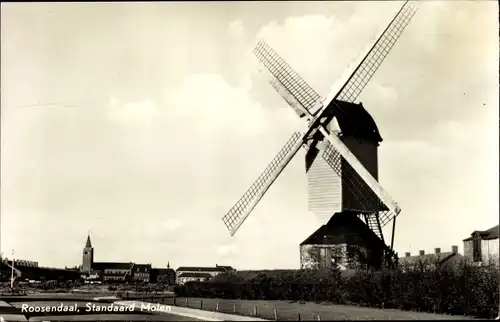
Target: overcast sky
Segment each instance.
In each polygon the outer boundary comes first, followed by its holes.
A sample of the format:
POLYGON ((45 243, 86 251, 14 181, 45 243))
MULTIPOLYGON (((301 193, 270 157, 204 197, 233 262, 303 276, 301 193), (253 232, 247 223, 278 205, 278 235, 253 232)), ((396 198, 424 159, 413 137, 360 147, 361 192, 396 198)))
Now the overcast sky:
MULTIPOLYGON (((299 244, 319 226, 316 217, 307 211, 307 181, 304 166, 304 151, 300 151, 236 235, 231 238, 221 219, 280 149, 294 130, 303 129, 303 123, 256 70, 252 51, 258 39, 266 39, 320 94, 325 95, 337 78, 386 25, 402 4, 398 1, 376 2, 296 2, 118 3, 51 3, 1 4, 1 249, 8 257, 14 247, 18 258, 37 261, 44 266, 81 265, 82 250, 89 229, 95 249, 95 260, 149 262, 158 267, 165 266, 229 264, 236 268, 299 268, 299 244)), ((379 181, 402 208, 396 227, 395 247, 399 254, 457 246, 474 230, 484 230, 498 224, 498 10, 496 1, 425 1, 395 47, 359 98, 377 122, 383 140, 379 154, 379 181)))

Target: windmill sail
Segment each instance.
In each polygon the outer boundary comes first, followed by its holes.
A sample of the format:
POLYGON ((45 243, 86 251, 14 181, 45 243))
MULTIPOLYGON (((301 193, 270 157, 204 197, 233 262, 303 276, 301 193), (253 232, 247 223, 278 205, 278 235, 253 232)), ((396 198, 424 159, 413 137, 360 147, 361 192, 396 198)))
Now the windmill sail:
POLYGON ((238 201, 222 219, 232 236, 236 232, 259 202, 270 187, 278 177, 300 148, 303 143, 304 135, 296 131, 264 171, 238 201))
MULTIPOLYGON (((325 153, 329 154, 327 162, 334 169, 343 165, 343 178, 349 180, 349 192, 357 201, 363 210, 370 209, 380 211, 379 231, 391 219, 399 214, 400 208, 392 199, 372 175, 366 169, 337 136, 327 135, 327 130, 323 128, 321 132, 325 134, 328 141, 325 145, 325 153), (332 164, 332 155, 337 156, 337 165, 332 164), (379 209, 378 204, 385 204, 386 209, 379 209)), ((420 4, 413 1, 406 1, 375 43, 364 57, 338 92, 330 93, 323 102, 323 106, 331 106, 337 116, 344 112, 339 107, 340 101, 353 103, 361 93, 380 66, 418 9, 420 4)), ((325 171, 322 167, 317 171, 316 176, 325 171)))
POLYGON ((295 71, 291 67, 286 61, 268 45, 265 41, 261 40, 253 51, 255 55, 273 77, 270 82, 284 99, 291 105, 300 117, 317 112, 317 104, 320 99, 320 95, 295 71), (301 105, 299 108, 294 103, 293 105, 289 103, 291 99, 301 105), (298 108, 300 112, 297 112, 298 108))
POLYGON ((393 19, 389 24, 352 73, 346 82, 338 92, 333 92, 325 98, 324 103, 329 103, 334 100, 340 100, 348 102, 354 102, 371 79, 403 32, 419 8, 420 1, 406 1, 393 19))

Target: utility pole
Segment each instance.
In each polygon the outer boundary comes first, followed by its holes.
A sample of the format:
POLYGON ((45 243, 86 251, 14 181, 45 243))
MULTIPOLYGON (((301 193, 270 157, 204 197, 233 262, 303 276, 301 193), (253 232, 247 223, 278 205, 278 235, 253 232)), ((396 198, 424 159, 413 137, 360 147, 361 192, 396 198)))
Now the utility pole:
POLYGON ((14 265, 15 261, 14 254, 14 248, 12 251, 12 256, 13 254, 11 269, 12 267, 11 272, 11 288, 13 288, 14 278, 14 265))

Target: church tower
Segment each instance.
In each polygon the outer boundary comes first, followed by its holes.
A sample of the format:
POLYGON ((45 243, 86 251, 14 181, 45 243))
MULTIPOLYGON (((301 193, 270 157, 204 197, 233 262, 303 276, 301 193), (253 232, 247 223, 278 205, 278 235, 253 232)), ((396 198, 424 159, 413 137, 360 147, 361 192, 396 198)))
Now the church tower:
POLYGON ((85 247, 84 246, 83 253, 82 267, 81 271, 85 273, 91 273, 92 266, 94 258, 93 257, 94 254, 93 249, 91 242, 90 235, 88 235, 88 236, 85 247))

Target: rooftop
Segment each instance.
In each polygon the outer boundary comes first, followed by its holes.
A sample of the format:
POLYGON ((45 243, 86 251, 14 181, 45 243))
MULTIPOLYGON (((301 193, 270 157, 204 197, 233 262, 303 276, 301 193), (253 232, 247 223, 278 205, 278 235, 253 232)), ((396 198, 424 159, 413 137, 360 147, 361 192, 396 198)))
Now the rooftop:
POLYGON ((180 271, 187 272, 228 272, 234 269, 230 266, 221 266, 217 265, 214 267, 179 267, 176 272, 182 272, 180 271))
POLYGON ((499 225, 497 225, 485 231, 474 231, 471 235, 471 237, 469 237, 463 240, 463 241, 467 241, 472 240, 474 235, 479 234, 481 238, 481 239, 486 240, 495 239, 499 238, 499 225))
POLYGON ((169 268, 152 268, 152 272, 158 274, 156 275, 167 274, 175 274, 175 271, 173 269, 169 268))
POLYGON ((363 106, 362 103, 356 104, 340 101, 336 101, 336 105, 334 109, 334 113, 337 119, 338 124, 343 135, 348 136, 355 136, 362 139, 373 141, 379 143, 383 141, 375 122, 373 118, 363 106))
POLYGON ((97 270, 112 269, 121 269, 123 270, 128 269, 132 269, 134 265, 134 263, 128 262, 96 262, 92 263, 92 268, 97 270))
POLYGON ((457 255, 456 253, 448 252, 443 252, 439 254, 430 253, 432 254, 417 255, 406 257, 402 257, 398 258, 399 264, 415 264, 422 260, 423 261, 428 261, 432 263, 437 263, 441 264, 445 262, 455 255, 457 255))
POLYGON ((386 246, 378 236, 358 217, 356 213, 347 211, 342 211, 344 212, 335 213, 328 222, 327 224, 322 226, 300 244, 300 245, 335 244, 343 244, 345 243, 353 245, 376 245, 382 249, 386 246))
POLYGON ((92 246, 91 242, 90 235, 88 235, 85 247, 87 248, 91 248, 92 246))
POLYGON ((151 270, 151 264, 134 264, 134 270, 137 272, 147 272, 151 270))

